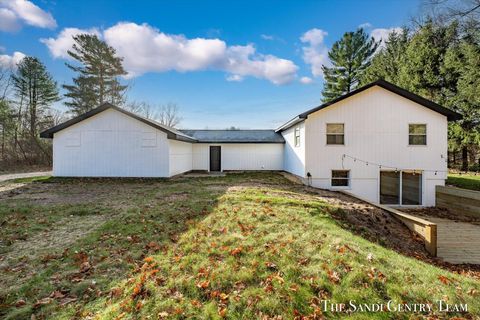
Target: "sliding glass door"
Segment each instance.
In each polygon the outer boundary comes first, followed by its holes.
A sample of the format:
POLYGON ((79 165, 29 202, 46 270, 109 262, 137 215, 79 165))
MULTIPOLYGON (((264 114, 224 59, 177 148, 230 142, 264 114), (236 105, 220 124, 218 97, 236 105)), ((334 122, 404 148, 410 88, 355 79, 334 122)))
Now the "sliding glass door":
POLYGON ((415 171, 380 171, 380 204, 395 205, 422 205, 422 173, 415 171))

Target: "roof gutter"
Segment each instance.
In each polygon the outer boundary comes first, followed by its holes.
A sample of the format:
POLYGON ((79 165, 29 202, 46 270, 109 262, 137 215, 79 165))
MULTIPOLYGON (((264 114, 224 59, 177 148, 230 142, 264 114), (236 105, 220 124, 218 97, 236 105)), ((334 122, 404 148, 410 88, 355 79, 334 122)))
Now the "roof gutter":
POLYGON ((277 133, 285 130, 289 128, 294 125, 303 121, 307 118, 307 116, 299 115, 290 120, 276 129, 275 132, 277 132, 277 133))

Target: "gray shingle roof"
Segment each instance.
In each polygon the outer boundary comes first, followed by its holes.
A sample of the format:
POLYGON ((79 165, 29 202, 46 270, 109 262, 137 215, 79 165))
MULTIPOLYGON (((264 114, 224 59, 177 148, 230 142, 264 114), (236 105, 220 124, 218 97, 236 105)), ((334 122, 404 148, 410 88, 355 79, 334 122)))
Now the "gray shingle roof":
POLYGON ((198 142, 202 143, 285 143, 283 136, 273 130, 179 130, 183 133, 197 140, 198 142))

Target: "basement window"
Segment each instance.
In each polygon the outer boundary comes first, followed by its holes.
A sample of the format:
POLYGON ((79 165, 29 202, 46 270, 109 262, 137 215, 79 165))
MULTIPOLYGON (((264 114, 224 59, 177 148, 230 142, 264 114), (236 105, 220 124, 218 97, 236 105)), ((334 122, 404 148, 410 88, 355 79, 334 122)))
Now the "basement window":
POLYGON ((426 145, 427 141, 426 124, 409 124, 409 145, 426 145))
POLYGON ((299 147, 300 145, 300 128, 298 127, 296 128, 295 129, 295 147, 299 147))
POLYGON ((329 123, 331 124, 327 124, 327 128, 326 132, 327 138, 327 145, 344 145, 344 124, 340 123, 329 123))
POLYGON ((331 185, 333 187, 349 187, 350 185, 350 171, 348 170, 332 170, 332 174, 331 185))

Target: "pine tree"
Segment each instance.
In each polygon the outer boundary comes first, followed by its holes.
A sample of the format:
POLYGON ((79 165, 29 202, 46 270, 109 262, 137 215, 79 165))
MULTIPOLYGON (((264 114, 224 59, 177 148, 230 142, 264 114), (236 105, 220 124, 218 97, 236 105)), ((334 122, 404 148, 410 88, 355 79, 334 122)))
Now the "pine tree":
POLYGON ((323 65, 322 69, 324 73, 325 81, 324 88, 322 93, 323 101, 328 101, 350 92, 357 87, 365 69, 369 66, 372 55, 375 53, 379 44, 375 39, 371 38, 361 28, 354 32, 348 32, 343 35, 342 39, 334 43, 328 54, 333 66, 329 67, 323 65))
POLYGON ((26 109, 25 112, 28 123, 29 131, 32 137, 36 137, 39 130, 39 126, 50 105, 59 100, 59 93, 57 84, 41 62, 36 57, 25 57, 18 65, 16 73, 12 75, 12 79, 13 89, 17 98, 21 105, 25 105, 26 109))
POLYGON ((468 158, 468 150, 480 145, 480 44, 463 42, 458 45, 450 47, 445 55, 444 61, 443 72, 453 78, 455 82, 454 90, 446 93, 450 106, 463 115, 463 119, 450 125, 449 135, 451 151, 462 150, 462 170, 468 170, 469 163, 468 158))
POLYGON ((365 71, 361 80, 361 85, 365 85, 379 79, 383 79, 392 83, 398 84, 398 73, 404 64, 405 56, 405 52, 409 42, 408 29, 403 28, 400 32, 392 31, 389 35, 382 48, 374 56, 371 61, 371 63, 365 71))
POLYGON ((124 93, 127 86, 121 85, 118 77, 127 74, 122 65, 122 58, 116 56, 115 49, 109 46, 95 35, 85 34, 81 34, 73 37, 75 41, 72 50, 67 51, 71 57, 80 63, 80 66, 74 65, 67 63, 68 67, 79 75, 73 79, 73 85, 63 85, 63 88, 67 90, 66 97, 70 99, 65 103, 74 114, 81 114, 90 110, 106 102, 118 105, 124 103, 124 93))
POLYGON ((442 105, 448 106, 449 101, 446 97, 445 92, 450 91, 454 92, 456 84, 456 75, 447 74, 443 68, 445 55, 449 48, 458 43, 458 27, 456 23, 445 26, 437 24, 431 21, 427 21, 412 37, 405 51, 405 58, 399 71, 398 78, 398 83, 401 87, 434 101, 442 105))

